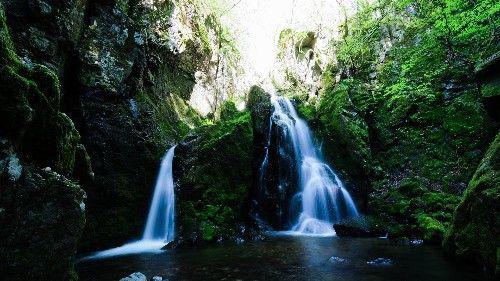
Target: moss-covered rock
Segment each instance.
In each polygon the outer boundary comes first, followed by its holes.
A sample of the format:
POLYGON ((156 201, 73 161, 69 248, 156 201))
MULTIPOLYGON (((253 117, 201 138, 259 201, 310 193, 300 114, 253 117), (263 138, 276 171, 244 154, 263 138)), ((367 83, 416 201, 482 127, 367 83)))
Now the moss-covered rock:
MULTIPOLYGON (((88 194, 88 221, 81 247, 81 251, 90 251, 122 244, 131 238, 140 236, 151 198, 159 161, 166 149, 185 138, 188 133, 205 122, 191 105, 190 100, 196 83, 195 72, 204 72, 217 51, 212 43, 201 39, 201 34, 211 36, 212 28, 202 20, 209 16, 198 1, 167 1, 155 3, 142 2, 132 5, 122 1, 114 3, 94 3, 90 6, 88 27, 84 30, 78 54, 78 75, 73 80, 79 90, 73 112, 80 117, 78 127, 82 133, 82 139, 92 164, 93 180, 85 181, 83 185, 88 194)), ((201 101, 211 98, 200 96, 201 101)), ((206 95, 214 94, 209 90, 206 95)))
POLYGON ((0 100, 2 104, 0 108, 0 194, 0 273, 4 278, 11 280, 33 279, 44 280, 75 280, 76 276, 72 265, 78 242, 85 223, 84 215, 85 205, 83 201, 85 194, 78 184, 64 176, 72 175, 75 159, 75 153, 80 137, 71 119, 60 111, 61 92, 59 79, 55 73, 47 67, 37 64, 22 62, 17 55, 7 27, 3 4, 0 3, 0 100))
POLYGON ((250 90, 247 103, 247 108, 250 110, 252 119, 253 127, 256 133, 258 133, 261 135, 267 135, 269 128, 269 118, 272 112, 273 108, 270 99, 270 94, 265 91, 261 88, 257 86, 253 86, 250 90))
POLYGON ((221 121, 215 124, 201 127, 195 131, 194 136, 189 137, 176 148, 176 155, 174 159, 175 176, 177 180, 176 190, 178 209, 178 233, 177 238, 180 243, 187 244, 241 238, 246 235, 245 226, 247 222, 248 202, 252 179, 252 145, 253 141, 252 124, 249 111, 236 112, 232 109, 232 114, 228 115, 223 114, 221 121))
POLYGON ((443 244, 447 252, 461 259, 470 260, 478 264, 483 266, 488 276, 492 277, 499 274, 498 269, 498 250, 500 247, 500 225, 499 214, 500 210, 498 202, 500 202, 500 134, 498 134, 485 155, 468 186, 463 197, 454 214, 453 221, 443 244))
MULTIPOLYGON (((78 184, 56 173, 41 171, 27 167, 23 172, 23 177, 13 184, 3 185, 2 193, 0 197, 1 214, 0 219, 2 226, 0 230, 0 274, 10 280, 22 280, 27 278, 41 280, 76 280, 72 259, 76 252, 78 242, 85 223, 85 206, 83 202, 85 194, 78 184)), ((4 174, 0 180, 5 183, 4 174)))

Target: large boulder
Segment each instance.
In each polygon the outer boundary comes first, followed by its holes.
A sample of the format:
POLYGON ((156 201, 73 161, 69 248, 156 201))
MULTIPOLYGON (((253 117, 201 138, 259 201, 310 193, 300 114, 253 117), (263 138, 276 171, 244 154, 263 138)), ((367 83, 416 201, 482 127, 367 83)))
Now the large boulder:
POLYGON ((468 186, 463 197, 454 214, 453 221, 443 244, 448 253, 460 259, 469 260, 481 265, 486 273, 490 277, 497 276, 500 274, 499 269, 500 260, 498 254, 500 250, 500 136, 500 132, 496 137, 480 164, 468 186))
POLYGON ((8 280, 22 280, 26 279, 39 280, 76 280, 76 274, 73 268, 73 257, 76 253, 78 242, 85 224, 85 206, 84 202, 85 194, 78 184, 48 169, 34 169, 30 167, 24 167, 21 178, 15 182, 5 179, 5 174, 1 174, 1 181, 9 183, 2 190, 0 201, 0 241, 0 274, 8 280))
POLYGON ((247 223, 248 203, 252 178, 252 148, 253 136, 251 119, 248 111, 239 112, 230 101, 223 110, 222 119, 216 124, 203 126, 197 129, 176 147, 174 162, 174 177, 176 181, 176 196, 177 224, 176 239, 179 244, 194 244, 227 240, 233 240, 247 236, 247 223))

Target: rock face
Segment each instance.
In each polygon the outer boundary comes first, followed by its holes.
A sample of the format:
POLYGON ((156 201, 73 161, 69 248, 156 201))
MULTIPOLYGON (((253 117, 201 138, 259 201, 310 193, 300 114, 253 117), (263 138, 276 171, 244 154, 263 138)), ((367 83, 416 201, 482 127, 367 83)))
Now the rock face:
POLYGON ((354 91, 362 92, 362 87, 351 89, 349 85, 340 83, 334 87, 326 83, 322 97, 315 112, 307 112, 307 109, 303 109, 302 113, 307 117, 315 116, 312 125, 318 137, 324 143, 323 148, 324 153, 327 159, 335 165, 334 167, 341 172, 360 209, 366 211, 368 202, 368 194, 371 188, 372 183, 370 179, 373 173, 373 165, 372 152, 370 147, 369 126, 363 117, 359 114, 358 110, 350 96, 354 91))
POLYGON ((30 278, 63 280, 73 278, 71 263, 84 222, 82 214, 87 213, 87 221, 79 250, 83 252, 116 245, 140 235, 157 171, 158 163, 166 148, 183 139, 190 130, 202 124, 199 109, 191 99, 195 91, 198 99, 210 101, 212 116, 222 115, 224 100, 234 96, 234 81, 223 77, 233 77, 237 58, 225 45, 228 41, 216 16, 200 1, 164 1, 158 4, 147 1, 48 1, 2 1, 0 8, 0 110, 0 138, 2 151, 0 161, 0 216, 2 223, 0 247, 2 251, 1 272, 23 274, 30 278), (18 231, 26 242, 24 231, 35 230, 46 225, 48 236, 36 235, 37 243, 17 244, 12 241, 18 231), (16 264, 3 260, 16 254, 27 253, 26 258, 38 263, 33 269, 26 266, 31 261, 25 260, 16 264), (47 221, 34 222, 26 212, 31 207, 49 210, 41 212, 47 221), (50 252, 54 246, 59 260, 42 260, 42 251, 50 252), (49 196, 41 196, 38 192, 18 191, 30 187, 45 190, 54 187, 49 196), (33 205, 14 200, 22 195, 33 205), (86 205, 82 201, 82 188, 87 194, 86 205), (71 227, 70 231, 62 231, 64 223, 71 227), (20 222, 28 222, 23 231, 19 226, 20 222), (206 74, 207 79, 199 79, 197 73, 206 74), (72 210, 72 202, 78 206, 78 212, 72 210), (52 211, 51 206, 59 206, 62 210, 52 211), (60 227, 60 234, 50 229, 60 227), (60 215, 65 210, 68 216, 60 215))
POLYGON ((475 71, 476 80, 480 83, 481 93, 482 99, 486 109, 492 118, 496 120, 500 120, 500 114, 497 109, 500 105, 500 78, 498 74, 500 70, 500 50, 494 54, 482 61, 476 66, 475 71))
POLYGON ((500 202, 500 134, 497 134, 496 138, 491 145, 469 184, 460 203, 455 211, 451 227, 447 233, 443 244, 447 252, 460 259, 472 261, 484 267, 488 276, 492 277, 500 275, 499 268, 500 261, 498 255, 500 247, 500 208, 498 203, 500 202))
MULTIPOLYGON (((0 3, 0 101, 2 105, 0 109, 0 158, 0 257, 0 275, 9 280, 35 279, 40 280, 75 280, 76 275, 73 269, 72 260, 85 223, 85 193, 77 183, 69 178, 77 179, 92 175, 85 148, 80 142, 80 136, 71 119, 61 111, 61 86, 56 73, 48 67, 21 59, 16 52, 6 22, 3 4, 0 3), (79 170, 78 177, 75 172, 77 165, 79 170)), ((18 3, 8 2, 10 11, 14 11, 18 3)), ((44 44, 49 49, 50 41, 40 39, 44 44)), ((29 41, 34 44, 39 41, 29 41)))
POLYGON ((332 36, 329 31, 323 29, 320 33, 311 31, 300 31, 287 28, 281 31, 278 41, 278 45, 277 64, 272 73, 273 83, 277 90, 287 95, 292 96, 305 102, 310 101, 316 101, 322 86, 321 79, 322 74, 328 64, 333 58, 333 54, 332 50, 329 46, 329 42, 332 36))
MULTIPOLYGON (((88 195, 88 221, 85 232, 86 241, 82 241, 82 250, 91 250, 120 244, 132 237, 140 237, 157 171, 158 163, 165 150, 185 137, 188 131, 202 124, 200 114, 190 106, 190 100, 198 84, 195 73, 200 72, 204 73, 215 67, 211 64, 212 56, 218 56, 218 42, 213 41, 211 35, 218 20, 202 9, 201 3, 194 1, 167 2, 155 4, 142 1, 136 4, 120 3, 109 4, 95 3, 90 6, 88 23, 83 33, 77 53, 78 75, 69 81, 81 90, 74 103, 70 103, 70 109, 77 120, 82 133, 82 139, 88 150, 95 176, 93 181, 83 183, 88 195), (212 23, 207 24, 209 17, 212 23)), ((217 109, 224 98, 220 97, 213 105, 217 109)), ((218 89, 225 92, 230 90, 218 89)))
MULTIPOLYGON (((11 138, 23 137, 24 153, 44 167, 48 166, 80 181, 88 195, 87 208, 87 223, 80 251, 88 251, 120 244, 129 239, 140 235, 160 158, 166 148, 179 141, 193 128, 201 124, 200 112, 207 114, 192 101, 193 97, 210 103, 209 113, 217 117, 220 113, 220 105, 225 99, 234 96, 234 79, 232 74, 235 70, 237 57, 225 45, 228 41, 216 16, 201 1, 186 1, 154 3, 147 1, 96 1, 24 1, 5 1, 6 20, 14 39, 9 49, 17 51, 19 58, 16 63, 27 69, 29 81, 21 80, 16 84, 2 83, 2 90, 10 94, 0 96, 2 103, 8 105, 2 115, 13 121, 2 123, 6 130, 18 126, 25 129, 11 138), (39 110, 34 112, 30 107, 32 100, 37 98, 38 91, 45 95, 37 102, 39 110), (25 91, 27 95, 16 95, 19 89, 25 91), (56 136, 55 141, 45 135, 56 136), (31 129, 22 126, 31 123, 31 129), (39 87, 32 87, 31 80, 39 87), (222 56, 220 48, 225 48, 222 56)), ((18 73, 15 68, 9 67, 1 71, 18 73)), ((2 75, 1 79, 9 79, 9 75, 2 75)))

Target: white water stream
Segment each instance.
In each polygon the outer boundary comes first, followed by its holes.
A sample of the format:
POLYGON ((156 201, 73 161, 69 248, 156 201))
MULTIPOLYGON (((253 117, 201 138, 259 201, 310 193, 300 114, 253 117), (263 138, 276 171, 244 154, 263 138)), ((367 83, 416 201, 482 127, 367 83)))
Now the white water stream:
POLYGON ((135 241, 116 248, 111 249, 98 252, 85 259, 98 258, 102 258, 123 255, 148 252, 161 252, 162 247, 174 240, 175 232, 175 199, 172 168, 175 146, 173 146, 166 153, 161 162, 160 170, 157 179, 151 205, 149 211, 146 225, 141 240, 135 241))
POLYGON ((321 159, 321 153, 314 145, 310 130, 305 121, 300 118, 289 99, 275 95, 272 95, 271 99, 274 109, 271 119, 286 131, 283 135, 287 136, 293 147, 295 160, 297 164, 299 176, 299 192, 293 196, 292 201, 298 202, 300 215, 295 219, 295 223, 288 234, 310 235, 331 236, 336 235, 332 223, 348 217, 355 217, 359 215, 353 200, 335 172, 325 163, 321 159))

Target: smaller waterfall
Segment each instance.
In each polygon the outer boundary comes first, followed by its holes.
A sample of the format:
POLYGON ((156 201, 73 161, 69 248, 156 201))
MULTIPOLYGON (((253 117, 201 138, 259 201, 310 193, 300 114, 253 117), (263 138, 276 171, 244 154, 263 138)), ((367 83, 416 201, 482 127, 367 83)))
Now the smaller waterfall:
POLYGON ((166 153, 162 160, 154 191, 153 197, 149 211, 147 220, 142 239, 119 247, 95 253, 84 259, 100 258, 139 253, 149 252, 153 253, 157 252, 161 252, 162 247, 174 240, 175 230, 175 222, 174 218, 175 212, 175 199, 173 177, 173 162, 175 146, 172 146, 166 153))
POLYGON ((162 240, 167 243, 173 241, 175 233, 174 214, 175 197, 174 192, 172 168, 175 146, 168 150, 166 156, 162 159, 160 171, 158 176, 152 201, 148 216, 147 221, 142 239, 143 241, 158 240, 162 240))

